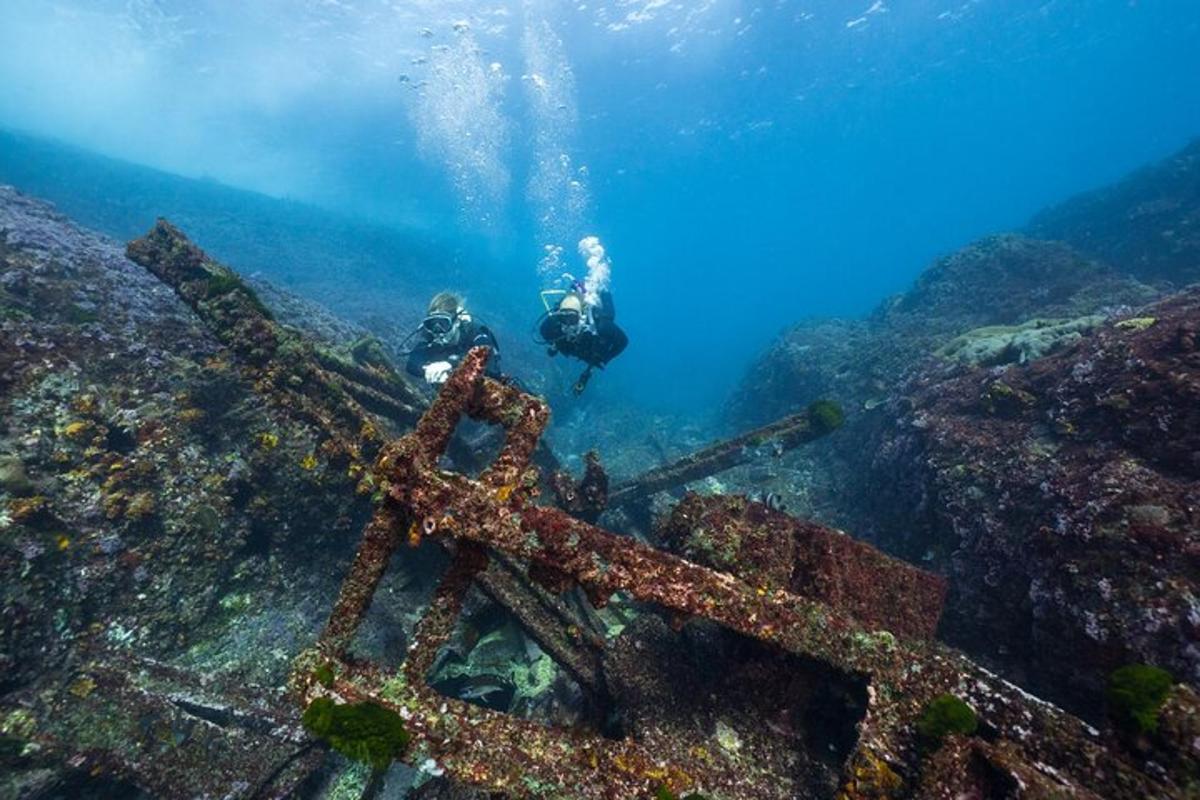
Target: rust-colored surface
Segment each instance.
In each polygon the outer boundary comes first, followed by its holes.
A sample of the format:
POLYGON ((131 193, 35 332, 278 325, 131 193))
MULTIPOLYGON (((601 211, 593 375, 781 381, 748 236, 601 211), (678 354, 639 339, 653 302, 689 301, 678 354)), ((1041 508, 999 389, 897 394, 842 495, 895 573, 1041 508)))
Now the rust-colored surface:
POLYGON ((368 699, 400 712, 417 738, 413 759, 432 758, 454 778, 514 797, 569 796, 583 800, 649 797, 664 784, 677 793, 697 790, 714 797, 783 800, 791 794, 786 786, 752 774, 742 763, 665 738, 612 740, 574 730, 556 730, 438 695, 425 685, 424 677, 450 633, 469 583, 486 567, 485 547, 546 567, 580 585, 599 604, 618 591, 685 616, 701 616, 737 633, 867 680, 867 709, 843 774, 841 798, 913 796, 924 768, 912 725, 932 698, 953 692, 975 709, 989 735, 987 762, 1016 782, 1035 774, 1051 794, 1085 798, 1089 792, 1115 797, 1184 796, 1181 788, 1145 772, 1081 721, 1033 698, 947 647, 908 634, 929 631, 921 612, 936 616, 937 583, 905 573, 889 560, 801 526, 792 528, 794 577, 814 593, 803 597, 786 585, 762 585, 719 572, 610 533, 555 509, 534 506, 538 478, 527 462, 548 419, 545 404, 482 375, 488 352, 479 348, 468 355, 413 432, 382 450, 376 470, 388 493, 371 525, 335 612, 317 649, 297 661, 294 687, 304 703, 325 694, 344 701, 368 699), (448 537, 458 541, 455 562, 418 630, 409 658, 400 672, 344 660, 345 646, 362 618, 361 594, 401 540, 420 536, 448 537), (504 425, 508 436, 500 457, 478 480, 438 469, 438 458, 463 413, 504 425), (866 591, 872 576, 896 586, 877 590, 880 603, 903 591, 906 579, 924 593, 911 607, 873 616, 851 597, 855 589, 866 591), (320 663, 329 663, 337 676, 329 688, 312 675, 320 663), (407 536, 379 531, 409 519, 407 536), (862 618, 885 621, 900 631, 880 630, 862 618), (847 573, 839 574, 839 559, 849 559, 847 573))
POLYGON ((389 365, 359 364, 324 351, 275 321, 250 288, 230 269, 214 261, 168 221, 160 218, 148 234, 127 244, 126 255, 172 288, 195 312, 237 358, 243 374, 257 390, 285 411, 310 422, 327 437, 327 452, 354 460, 371 459, 382 438, 375 423, 380 417, 402 430, 418 420, 425 402, 389 365))
POLYGON ((936 633, 946 590, 946 580, 890 556, 837 530, 795 518, 743 497, 688 495, 678 504, 662 530, 664 539, 675 551, 700 564, 730 572, 757 586, 780 588, 843 611, 867 629, 885 629, 897 635, 912 638, 932 638, 936 633))

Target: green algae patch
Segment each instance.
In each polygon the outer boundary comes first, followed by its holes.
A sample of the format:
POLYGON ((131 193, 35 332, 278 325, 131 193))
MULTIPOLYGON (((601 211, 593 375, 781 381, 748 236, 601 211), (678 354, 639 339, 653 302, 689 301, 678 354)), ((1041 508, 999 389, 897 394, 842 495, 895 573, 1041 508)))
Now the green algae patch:
POLYGON ((374 769, 383 770, 404 753, 411 738, 398 714, 373 703, 338 704, 329 698, 321 697, 311 701, 302 718, 303 725, 312 735, 325 741, 334 749, 347 757, 369 765, 374 769))
POLYGON ((933 699, 926 707, 916 725, 918 734, 927 745, 937 747, 947 735, 953 734, 972 735, 978 727, 978 720, 974 711, 962 700, 952 694, 943 694, 933 699))
POLYGON ((206 299, 215 299, 239 290, 255 311, 270 320, 273 316, 255 292, 233 271, 226 268, 213 265, 208 271, 207 279, 204 286, 206 299))
POLYGON ((988 414, 1002 416, 1015 416, 1037 404, 1037 398, 1029 392, 1019 388, 1015 388, 1004 382, 998 380, 991 383, 981 397, 981 405, 988 414))
POLYGON ((807 411, 815 430, 822 432, 830 432, 840 427, 844 421, 844 412, 839 405, 831 401, 819 400, 809 405, 807 411))
POLYGON ((322 663, 313 671, 313 676, 317 683, 326 688, 332 688, 335 677, 332 667, 327 663, 322 663))
POLYGON ((1115 323, 1114 327, 1126 331, 1141 332, 1153 326, 1158 320, 1154 317, 1137 317, 1121 320, 1115 323))
POLYGON ((896 637, 890 631, 879 630, 871 632, 856 632, 850 637, 850 642, 854 649, 862 656, 870 656, 880 653, 889 653, 896 649, 897 643, 896 637))
POLYGON ((1110 714, 1121 729, 1131 733, 1144 734, 1156 731, 1160 712, 1174 684, 1171 674, 1160 668, 1148 665, 1136 664, 1117 669, 1110 675, 1106 691, 1106 697, 1110 714))

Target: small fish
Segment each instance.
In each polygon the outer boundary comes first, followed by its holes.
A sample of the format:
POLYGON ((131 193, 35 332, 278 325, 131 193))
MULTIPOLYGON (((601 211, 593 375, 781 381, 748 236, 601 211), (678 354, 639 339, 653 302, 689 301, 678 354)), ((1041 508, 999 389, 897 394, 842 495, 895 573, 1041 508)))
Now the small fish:
POLYGON ((467 700, 477 700, 486 701, 491 694, 502 691, 502 687, 496 685, 484 684, 466 688, 459 693, 460 699, 467 700))
POLYGON ((777 511, 782 512, 786 511, 786 506, 782 496, 774 492, 753 492, 746 497, 753 502, 761 503, 771 509, 777 511))

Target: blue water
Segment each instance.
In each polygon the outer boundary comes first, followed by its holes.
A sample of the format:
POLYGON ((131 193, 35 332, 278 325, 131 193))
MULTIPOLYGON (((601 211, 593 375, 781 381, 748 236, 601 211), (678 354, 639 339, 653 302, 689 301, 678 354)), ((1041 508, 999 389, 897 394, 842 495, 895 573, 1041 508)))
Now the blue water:
MULTIPOLYGON (((611 262, 613 292, 632 345, 589 390, 593 402, 620 397, 645 406, 697 411, 714 409, 735 386, 749 360, 788 324, 808 316, 859 315, 908 284, 931 259, 985 233, 1018 228, 1040 208, 1168 154, 1200 133, 1200 8, 1195 0, 874 0, 481 2, 426 0, 205 0, 5 0, 0 6, 0 125, 170 172, 304 202, 441 243, 464 243, 444 277, 497 323, 500 339, 524 338, 539 310, 537 290, 562 270, 584 273, 575 245, 583 235, 598 235, 611 262), (561 267, 544 274, 537 266, 547 244, 563 247, 561 267)), ((411 276, 398 269, 394 283, 372 276, 377 290, 403 292, 411 276)), ((536 352, 526 345, 519 369, 541 371, 536 352)), ((430 257, 426 284, 439 282, 442 260, 430 257)))

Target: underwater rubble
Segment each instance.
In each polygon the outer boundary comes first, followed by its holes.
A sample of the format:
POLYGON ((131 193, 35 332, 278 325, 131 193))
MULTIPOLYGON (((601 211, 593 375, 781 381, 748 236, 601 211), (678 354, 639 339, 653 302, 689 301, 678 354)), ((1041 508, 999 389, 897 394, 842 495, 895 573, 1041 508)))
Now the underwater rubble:
MULTIPOLYGON (((549 416, 543 401, 483 375, 489 351, 478 347, 465 358, 412 432, 384 448, 375 467, 388 494, 365 529, 356 559, 318 645, 297 659, 292 683, 310 711, 377 706, 393 713, 413 736, 414 754, 461 780, 517 797, 610 798, 697 791, 717 797, 792 798, 800 791, 785 775, 756 773, 737 756, 740 746, 707 749, 652 724, 618 740, 573 729, 556 730, 440 695, 424 682, 461 609, 472 578, 487 567, 489 548, 550 568, 564 581, 577 582, 599 607, 618 591, 676 614, 713 622, 727 630, 865 681, 866 707, 841 778, 840 797, 894 797, 913 790, 922 773, 923 756, 940 750, 920 736, 946 735, 937 724, 921 724, 944 699, 962 705, 989 737, 961 748, 952 759, 955 771, 977 763, 990 773, 978 780, 957 775, 960 786, 981 791, 990 780, 1028 788, 1037 795, 1182 796, 1183 787, 1145 770, 1090 726, 1036 699, 928 637, 940 612, 942 582, 876 553, 859 561, 846 555, 869 547, 849 544, 838 558, 816 558, 823 568, 797 582, 820 599, 809 599, 770 582, 762 572, 746 572, 756 583, 718 572, 594 526, 555 508, 535 505, 538 479, 529 461, 549 416), (378 665, 348 656, 347 649, 394 551, 423 536, 454 539, 456 553, 402 665, 378 665), (447 444, 464 414, 505 428, 505 445, 477 480, 437 467, 447 444), (865 587, 914 604, 911 614, 904 604, 860 605, 865 587)), ((1171 694, 1169 714, 1195 715, 1197 696, 1183 687, 1171 694)), ((784 526, 797 549, 828 549, 840 534, 804 537, 784 526)), ((1166 753, 1184 761, 1192 743, 1176 741, 1166 753)), ((700 510, 703 524, 737 506, 700 510)), ((754 527, 754 515, 739 520, 754 527)))
POLYGON ((998 236, 946 260, 910 294, 864 323, 830 323, 787 357, 814 362, 811 384, 781 385, 755 429, 611 485, 597 454, 587 455, 581 480, 566 474, 542 441, 550 410, 541 399, 484 375, 487 351, 474 350, 431 402, 392 367, 385 348, 326 319, 322 338, 282 323, 254 286, 208 256, 165 220, 126 249, 81 230, 43 204, 0 187, 0 568, 5 572, 0 687, 0 795, 27 798, 74 796, 669 798, 1188 797, 1200 778, 1200 714, 1191 618, 1196 572, 1200 292, 1182 293, 1132 313, 1157 291, 1061 245, 998 236), (855 474, 841 489, 854 505, 835 529, 743 495, 687 493, 657 520, 650 544, 606 528, 618 512, 717 473, 730 488, 758 489, 737 472, 762 459, 819 458, 851 447, 855 474), (523 652, 537 679, 514 693, 471 671, 485 641, 523 652), (489 461, 459 433, 465 417, 504 430, 504 445, 489 461), (997 285, 993 311, 961 300, 988 279, 997 285), (486 616, 520 633, 482 636, 466 623, 486 616), (555 698, 513 709, 524 690, 555 698), (1074 715, 1027 692, 1067 703, 1074 715))
MULTIPOLYGON (((324 756, 289 710, 282 691, 249 686, 212 688, 201 673, 133 655, 127 650, 88 644, 74 653, 71 682, 17 691, 4 697, 6 705, 18 709, 8 713, 5 724, 11 736, 18 721, 47 746, 28 758, 35 763, 57 756, 76 774, 103 775, 107 784, 126 782, 157 797, 193 797, 209 795, 219 787, 237 797, 291 797, 314 775, 324 756)), ((96 786, 55 777, 45 789, 71 796, 96 786)), ((22 797, 38 787, 26 785, 11 796, 22 797)), ((130 796, 132 790, 111 791, 110 796, 130 796)), ((48 774, 34 775, 35 780, 48 780, 48 774)))

